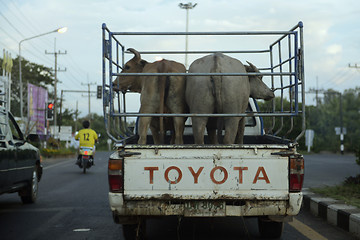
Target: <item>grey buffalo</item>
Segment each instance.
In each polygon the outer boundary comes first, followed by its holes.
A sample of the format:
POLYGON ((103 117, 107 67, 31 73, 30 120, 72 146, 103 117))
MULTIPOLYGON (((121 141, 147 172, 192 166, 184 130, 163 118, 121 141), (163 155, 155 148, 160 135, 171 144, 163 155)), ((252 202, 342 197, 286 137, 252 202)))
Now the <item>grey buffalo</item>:
MULTIPOLYGON (((190 113, 244 113, 248 105, 249 97, 268 100, 274 98, 274 93, 263 82, 261 76, 188 76, 186 86, 186 101, 190 109, 190 113)), ((195 144, 204 144, 204 137, 205 127, 208 126, 209 137, 212 143, 216 143, 214 132, 214 128, 225 127, 225 134, 223 140, 223 144, 243 143, 245 121, 243 117, 226 117, 216 122, 217 118, 199 117, 192 117, 194 140, 195 144)), ((258 72, 260 71, 252 64, 248 62, 249 66, 245 66, 238 60, 221 53, 215 53, 196 60, 190 65, 189 73, 235 73, 258 72)))
MULTIPOLYGON (((185 76, 118 76, 113 83, 114 89, 118 91, 129 91, 141 93, 140 102, 140 113, 185 113, 186 106, 185 99, 185 76)), ((184 117, 175 117, 169 121, 164 121, 163 117, 140 117, 139 124, 139 144, 146 144, 146 140, 147 132, 150 126, 155 144, 163 143, 165 128, 174 130, 173 141, 176 144, 182 144, 185 121, 184 117), (174 126, 163 126, 171 123, 174 126)), ((129 51, 134 53, 134 57, 125 64, 122 73, 186 73, 185 66, 175 61, 163 60, 149 63, 141 58, 140 53, 130 47, 129 51)))

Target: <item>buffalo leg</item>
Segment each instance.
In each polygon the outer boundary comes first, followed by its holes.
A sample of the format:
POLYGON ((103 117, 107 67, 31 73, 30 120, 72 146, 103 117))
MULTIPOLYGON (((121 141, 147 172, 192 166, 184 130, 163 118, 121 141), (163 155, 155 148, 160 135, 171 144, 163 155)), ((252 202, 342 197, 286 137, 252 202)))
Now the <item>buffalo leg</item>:
POLYGON ((160 144, 161 142, 160 138, 160 134, 157 128, 150 125, 150 128, 152 135, 154 143, 155 144, 160 144))
POLYGON ((224 121, 225 129, 225 133, 223 143, 226 144, 234 144, 237 132, 239 121, 240 119, 237 117, 233 117, 229 118, 226 118, 224 121))
POLYGON ((216 134, 216 129, 211 128, 207 128, 208 137, 210 145, 211 144, 218 144, 218 140, 216 134))
POLYGON ((216 144, 220 143, 218 141, 217 135, 216 137, 217 121, 219 119, 212 117, 211 116, 208 120, 207 125, 207 130, 209 142, 211 144, 216 144))
POLYGON ((197 144, 204 144, 204 136, 205 128, 207 123, 208 117, 193 117, 192 120, 193 127, 194 143, 197 144))
POLYGON ((183 144, 183 140, 184 126, 185 121, 184 117, 174 117, 174 121, 175 137, 175 144, 183 144))
POLYGON ((244 135, 245 125, 245 117, 242 117, 240 121, 239 122, 238 130, 235 142, 237 144, 243 144, 244 135))
POLYGON ((138 144, 146 144, 147 136, 147 131, 149 128, 151 120, 151 117, 140 117, 139 124, 139 137, 138 144))

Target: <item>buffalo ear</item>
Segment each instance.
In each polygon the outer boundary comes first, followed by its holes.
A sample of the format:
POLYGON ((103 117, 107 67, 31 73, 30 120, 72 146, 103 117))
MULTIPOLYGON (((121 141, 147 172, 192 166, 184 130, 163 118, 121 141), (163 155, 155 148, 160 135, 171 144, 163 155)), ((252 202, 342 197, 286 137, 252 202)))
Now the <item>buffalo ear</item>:
POLYGON ((143 67, 148 63, 146 60, 141 60, 140 63, 143 67))

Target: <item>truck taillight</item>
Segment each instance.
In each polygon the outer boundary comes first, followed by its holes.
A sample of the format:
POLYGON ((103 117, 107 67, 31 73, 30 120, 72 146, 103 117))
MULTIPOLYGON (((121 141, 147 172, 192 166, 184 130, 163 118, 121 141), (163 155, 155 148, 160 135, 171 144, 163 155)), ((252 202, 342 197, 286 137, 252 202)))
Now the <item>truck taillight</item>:
POLYGON ((108 171, 109 187, 111 192, 122 193, 123 191, 123 182, 124 184, 123 177, 123 160, 116 160, 110 159, 109 162, 108 167, 108 171))
POLYGON ((289 180, 290 186, 289 185, 290 192, 298 192, 302 190, 303 181, 304 177, 304 158, 301 156, 297 156, 295 157, 290 157, 290 172, 289 177, 290 175, 290 182, 289 180))

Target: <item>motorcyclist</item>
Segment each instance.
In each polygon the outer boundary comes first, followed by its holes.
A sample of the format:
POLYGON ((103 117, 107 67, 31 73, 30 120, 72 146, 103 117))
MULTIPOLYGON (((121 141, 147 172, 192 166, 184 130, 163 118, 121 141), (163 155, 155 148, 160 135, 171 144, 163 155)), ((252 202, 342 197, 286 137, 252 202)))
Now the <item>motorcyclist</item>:
MULTIPOLYGON (((95 155, 95 143, 99 142, 98 141, 98 137, 96 132, 90 128, 90 123, 88 120, 84 120, 82 123, 82 124, 84 128, 82 129, 76 134, 75 139, 75 140, 79 140, 79 148, 84 147, 89 147, 93 148, 93 152, 95 155)), ((76 164, 79 164, 80 162, 80 158, 78 157, 76 164)))

